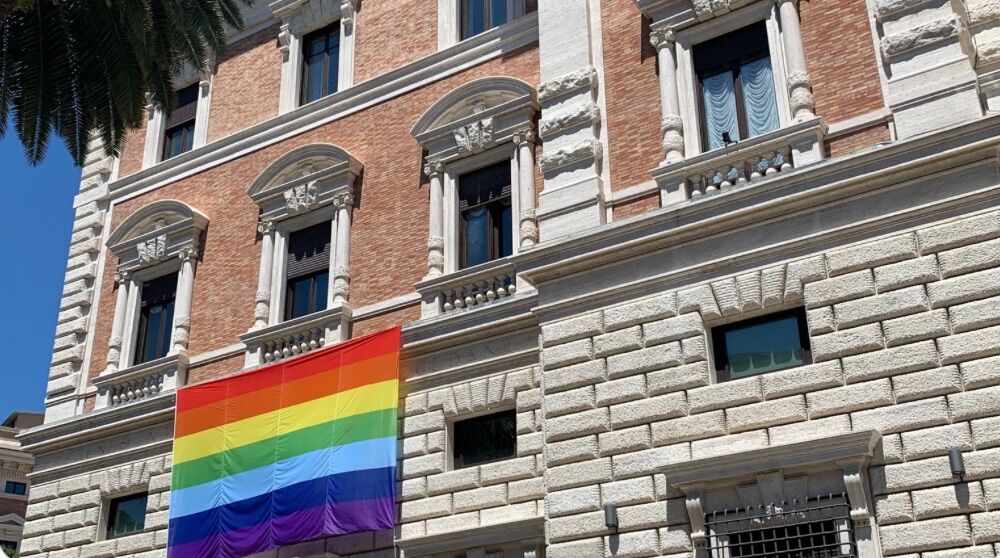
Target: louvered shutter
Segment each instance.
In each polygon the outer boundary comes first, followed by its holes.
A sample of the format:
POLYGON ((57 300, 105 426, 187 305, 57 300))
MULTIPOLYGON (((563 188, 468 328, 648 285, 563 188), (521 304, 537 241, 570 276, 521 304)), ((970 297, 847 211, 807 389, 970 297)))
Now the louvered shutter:
POLYGON ((461 211, 487 203, 495 199, 511 196, 511 172, 509 160, 500 163, 461 175, 459 179, 459 210, 461 211))
POLYGON ((330 260, 331 222, 324 222, 313 226, 293 232, 289 235, 288 246, 288 255, 286 277, 293 278, 328 269, 330 260))
POLYGON ((177 91, 178 105, 166 122, 166 128, 169 129, 193 120, 196 118, 199 84, 196 83, 177 91))

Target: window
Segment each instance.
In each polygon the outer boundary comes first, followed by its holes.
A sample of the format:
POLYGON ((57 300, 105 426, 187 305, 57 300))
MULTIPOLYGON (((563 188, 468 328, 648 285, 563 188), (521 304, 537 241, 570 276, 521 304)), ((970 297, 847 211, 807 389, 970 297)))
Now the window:
POLYGON ((0 540, 0 548, 7 552, 8 554, 12 554, 17 551, 18 543, 12 541, 0 540))
POLYGON ((711 558, 748 558, 753 557, 784 558, 833 558, 858 556, 846 499, 843 493, 809 498, 804 505, 797 503, 782 508, 771 505, 758 508, 740 508, 706 514, 705 526, 710 533, 708 551, 711 558))
POLYGON ((13 481, 6 481, 5 485, 4 492, 8 494, 21 495, 25 495, 27 486, 26 487, 26 483, 17 482, 13 481))
POLYGON ((810 363, 810 348, 804 308, 792 310, 713 328, 712 339, 718 379, 723 381, 751 376, 810 363))
POLYGON ((516 456, 516 422, 514 409, 502 412, 471 418, 453 424, 453 444, 452 448, 454 468, 460 468, 507 459, 516 456))
POLYGON ((733 142, 753 137, 777 129, 779 122, 766 27, 763 21, 694 46, 693 52, 694 66, 699 88, 699 101, 701 106, 703 149, 710 150, 725 146, 728 140, 733 142))
POLYGON ((462 40, 472 37, 490 29, 504 24, 520 16, 537 10, 537 0, 460 0, 461 36, 462 40))
POLYGON ((340 48, 340 27, 339 22, 306 36, 303 41, 303 71, 301 103, 306 104, 338 91, 339 54, 340 48))
POLYGON ((147 494, 143 493, 110 500, 109 504, 107 521, 106 538, 110 539, 141 532, 144 528, 147 500, 147 494))
POLYGON ((192 150, 194 142, 194 134, 200 84, 196 83, 177 91, 178 105, 166 122, 166 130, 163 148, 162 161, 192 150))
POLYGON ((460 264, 463 268, 473 266, 511 255, 513 243, 511 197, 511 166, 508 160, 487 167, 461 175, 458 181, 458 190, 460 221, 460 264))
POLYGON ((177 282, 177 273, 172 273, 143 283, 141 289, 138 327, 136 341, 136 348, 133 364, 139 364, 157 359, 167 355, 170 347, 177 282))
POLYGON ((293 319, 326 309, 329 278, 331 225, 328 221, 307 228, 292 232, 288 238, 288 249, 286 293, 284 316, 286 320, 293 319))

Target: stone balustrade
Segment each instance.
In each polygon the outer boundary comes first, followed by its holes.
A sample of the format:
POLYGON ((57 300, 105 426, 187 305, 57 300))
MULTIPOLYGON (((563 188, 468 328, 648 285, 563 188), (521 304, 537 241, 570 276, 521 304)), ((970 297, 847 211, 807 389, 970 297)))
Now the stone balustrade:
POLYGON ((240 337, 246 347, 245 367, 250 367, 274 362, 295 356, 349 339, 351 312, 349 307, 338 303, 325 310, 266 327, 252 330, 240 337))
POLYGON ((98 391, 96 409, 128 404, 158 395, 165 392, 172 391, 186 383, 188 360, 185 352, 178 352, 158 359, 100 376, 93 381, 98 391))
POLYGON ((662 205, 680 202, 760 181, 823 159, 823 142, 827 128, 817 117, 807 121, 795 124, 686 159, 663 165, 651 172, 660 187, 662 205))
POLYGON ((512 297, 518 292, 516 271, 512 262, 503 259, 425 281, 415 287, 423 298, 422 318, 467 311, 512 297))

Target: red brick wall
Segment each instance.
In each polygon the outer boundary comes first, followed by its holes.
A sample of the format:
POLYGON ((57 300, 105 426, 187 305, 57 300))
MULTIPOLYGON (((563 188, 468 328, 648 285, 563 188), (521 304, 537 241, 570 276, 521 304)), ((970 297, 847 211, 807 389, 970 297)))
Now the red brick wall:
POLYGON ((651 211, 660 207, 660 195, 658 191, 653 194, 631 200, 628 202, 618 205, 613 208, 613 220, 616 221, 651 211))
POLYGON ((216 74, 213 78, 208 134, 208 141, 212 142, 276 116, 278 112, 282 57, 277 47, 278 25, 269 28, 229 45, 224 54, 218 61, 216 74))
POLYGON ((832 157, 847 155, 860 150, 865 149, 879 142, 890 140, 888 125, 881 123, 874 126, 867 128, 827 141, 826 146, 828 155, 832 157))
MULTIPOLYGON (((351 153, 366 165, 359 186, 351 238, 352 306, 359 307, 413 291, 413 286, 426 274, 426 252, 428 197, 427 184, 421 181, 422 150, 408 131, 428 107, 451 90, 468 81, 492 75, 514 76, 529 83, 538 83, 537 49, 533 44, 406 95, 249 154, 115 206, 112 218, 115 227, 140 207, 159 199, 178 199, 203 212, 210 220, 203 240, 203 254, 196 271, 192 308, 189 354, 194 355, 233 343, 252 323, 260 248, 255 231, 258 209, 244 192, 254 178, 269 164, 295 147, 316 142, 334 143, 351 153)), ((113 274, 117 261, 112 256, 106 261, 91 364, 91 377, 103 370, 114 307, 113 274)), ((229 358, 227 366, 213 365, 194 375, 208 377, 231 365, 233 372, 242 366, 242 361, 229 358)), ((392 314, 360 324, 359 331, 364 332, 394 318, 392 314)), ((416 320, 417 311, 406 309, 397 316, 416 320)))
POLYGON ((607 106, 604 121, 608 131, 611 183, 613 191, 651 180, 649 171, 657 166, 663 158, 659 127, 660 119, 658 78, 656 72, 656 54, 648 39, 648 26, 635 4, 634 0, 601 0, 604 65, 605 69, 604 82, 607 106))
POLYGON ((864 0, 800 0, 799 5, 802 34, 807 60, 807 67, 812 81, 817 113, 829 124, 883 108, 883 101, 873 41, 864 0))
POLYGON ((25 499, 21 500, 4 497, 0 497, 0 516, 1 516, 11 513, 15 514, 24 519, 27 505, 27 500, 25 499))
POLYGON ((120 156, 119 167, 119 177, 124 177, 142 170, 142 164, 146 130, 147 119, 144 119, 144 123, 141 128, 127 132, 125 138, 120 156))
POLYGON ((360 83, 431 54, 437 51, 438 31, 437 22, 438 0, 381 0, 377 2, 363 2, 357 16, 358 22, 355 43, 355 83, 360 83))
POLYGON ((361 320, 354 321, 352 328, 352 337, 358 337, 384 330, 391 327, 416 321, 420 318, 420 306, 419 303, 384 314, 361 320))

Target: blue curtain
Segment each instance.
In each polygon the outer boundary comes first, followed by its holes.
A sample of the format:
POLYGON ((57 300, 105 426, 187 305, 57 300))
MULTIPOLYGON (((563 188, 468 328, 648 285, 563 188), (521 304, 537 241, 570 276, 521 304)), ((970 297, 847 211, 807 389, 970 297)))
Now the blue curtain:
POLYGON ((770 58, 765 57, 742 65, 740 71, 743 93, 748 135, 752 137, 777 129, 779 125, 770 58))
POLYGON ((728 132, 731 139, 735 141, 740 140, 737 116, 735 92, 733 76, 730 71, 721 73, 702 78, 701 82, 709 150, 720 148, 724 145, 722 138, 723 132, 728 132))
POLYGON ((464 212, 465 226, 466 267, 469 267, 487 262, 489 258, 488 233, 488 207, 482 207, 475 209, 464 212))

